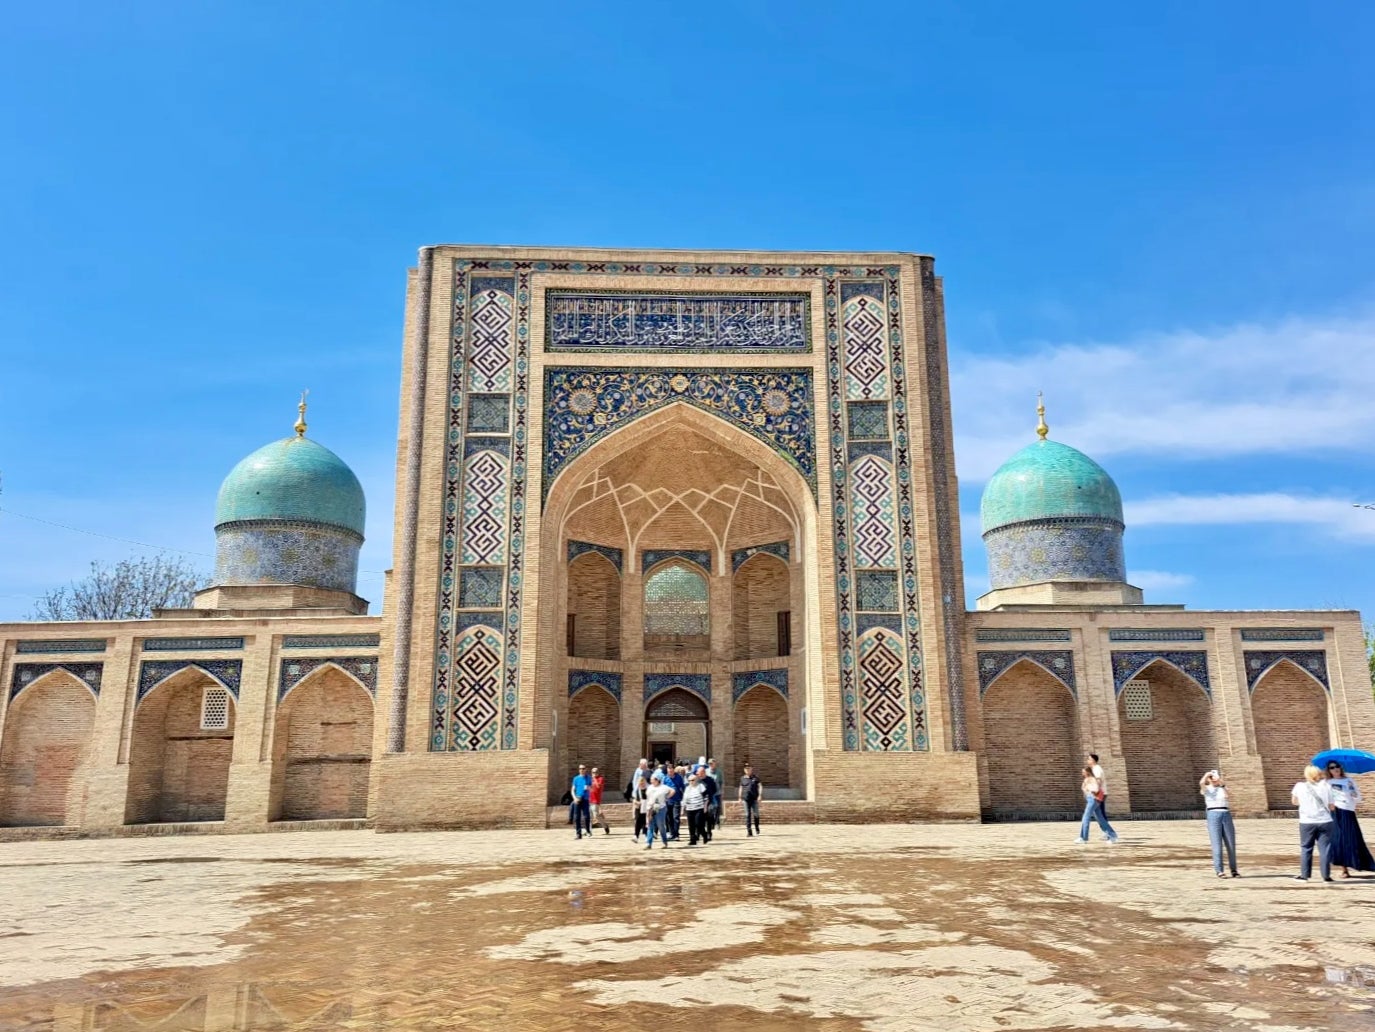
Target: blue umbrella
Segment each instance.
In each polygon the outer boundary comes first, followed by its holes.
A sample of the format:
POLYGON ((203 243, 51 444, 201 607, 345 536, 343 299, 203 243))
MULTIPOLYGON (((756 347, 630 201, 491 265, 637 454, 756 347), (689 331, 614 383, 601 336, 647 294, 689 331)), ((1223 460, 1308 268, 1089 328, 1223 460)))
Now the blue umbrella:
POLYGON ((1375 754, 1357 749, 1331 749, 1319 753, 1312 758, 1312 764, 1324 769, 1329 762, 1339 762, 1346 774, 1363 774, 1375 772, 1375 754))

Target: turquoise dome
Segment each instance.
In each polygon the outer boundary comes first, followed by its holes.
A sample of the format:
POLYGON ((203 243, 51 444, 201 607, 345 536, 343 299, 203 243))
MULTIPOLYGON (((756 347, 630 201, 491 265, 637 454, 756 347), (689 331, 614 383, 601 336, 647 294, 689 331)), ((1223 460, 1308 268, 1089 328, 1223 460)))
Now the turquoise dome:
POLYGON ((1092 459, 1074 448, 1049 440, 1039 440, 1016 453, 997 470, 985 487, 980 504, 983 533, 1016 523, 1063 517, 1094 517, 1124 523, 1119 490, 1109 474, 1092 459))
POLYGON ((224 480, 217 497, 215 527, 246 521, 292 521, 337 526, 363 536, 365 517, 365 498, 360 482, 349 466, 330 450, 300 435, 270 443, 241 460, 224 480))

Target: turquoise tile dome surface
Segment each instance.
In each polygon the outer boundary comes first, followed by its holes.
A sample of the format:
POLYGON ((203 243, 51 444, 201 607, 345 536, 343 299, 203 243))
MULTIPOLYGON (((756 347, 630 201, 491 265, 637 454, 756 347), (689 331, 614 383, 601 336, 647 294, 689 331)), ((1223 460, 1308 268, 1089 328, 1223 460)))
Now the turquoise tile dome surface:
POLYGON ((1038 520, 1069 517, 1097 517, 1123 524, 1122 502, 1118 488, 1107 472, 1092 459, 1076 449, 1051 440, 1039 440, 1017 452, 1002 465, 988 481, 980 501, 983 533, 1013 524, 1038 520))
POLYGON ((268 444, 241 460, 224 480, 217 498, 215 526, 248 521, 290 521, 339 527, 363 536, 366 506, 362 486, 350 467, 329 449, 303 436, 294 436, 268 444))

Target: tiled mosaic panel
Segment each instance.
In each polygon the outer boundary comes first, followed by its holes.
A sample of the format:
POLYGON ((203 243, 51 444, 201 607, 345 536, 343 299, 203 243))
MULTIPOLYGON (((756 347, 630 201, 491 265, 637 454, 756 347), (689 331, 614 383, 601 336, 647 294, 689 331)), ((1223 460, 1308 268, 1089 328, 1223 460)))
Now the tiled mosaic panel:
POLYGON ((471 395, 468 400, 466 428, 471 433, 493 433, 504 434, 509 431, 510 421, 510 400, 508 395, 471 395))
POLYGON ((545 495, 562 468, 597 441, 633 420, 672 403, 685 403, 719 416, 769 446, 799 471, 814 492, 816 487, 815 442, 811 371, 803 369, 687 369, 678 371, 650 368, 563 367, 549 367, 545 372, 545 452, 543 490, 545 495))
POLYGON ((442 716, 446 726, 437 730, 441 735, 447 731, 447 743, 438 747, 462 751, 479 751, 499 748, 501 732, 501 686, 503 643, 501 635, 493 629, 480 626, 468 629, 458 639, 455 652, 452 695, 442 716))
POLYGON ((618 574, 623 572, 623 554, 620 548, 592 543, 569 540, 567 544, 567 559, 570 563, 581 555, 591 553, 597 553, 608 559, 616 569, 618 574))
POLYGON ((462 509, 463 525, 461 562, 466 565, 504 565, 506 559, 508 463, 502 456, 492 451, 483 450, 472 455, 465 463, 462 509))
POLYGON ((1113 628, 1108 631, 1108 639, 1115 642, 1150 641, 1178 641, 1201 642, 1206 641, 1206 635, 1203 629, 1162 628, 1158 629, 1142 628, 1113 628))
POLYGON ((1277 664, 1285 660, 1292 662, 1312 676, 1330 693, 1331 689, 1327 664, 1326 653, 1322 650, 1273 650, 1269 651, 1244 651, 1243 658, 1246 674, 1248 690, 1254 691, 1261 678, 1277 664))
POLYGON ((646 572, 660 563, 673 559, 680 559, 698 566, 705 572, 710 573, 712 568, 712 555, 710 551, 700 550, 651 550, 641 551, 641 572, 646 572))
POLYGON ((362 541, 357 535, 348 530, 301 524, 240 523, 221 527, 216 533, 216 564, 214 584, 222 585, 294 584, 355 593, 358 556, 362 541))
POLYGON ((686 689, 709 703, 711 699, 711 678, 709 674, 677 674, 652 673, 644 675, 643 700, 648 701, 661 692, 675 687, 686 689))
POLYGON ((877 568, 895 568, 897 564, 894 492, 891 467, 883 460, 867 455, 855 464, 851 472, 855 552, 855 560, 858 565, 877 568))
POLYGON ((484 608, 493 609, 500 606, 503 583, 503 573, 500 568, 462 568, 459 578, 459 607, 464 608, 484 608))
POLYGON ((864 749, 871 751, 905 751, 912 748, 910 718, 902 640, 900 636, 885 630, 876 630, 862 638, 859 645, 859 670, 860 704, 864 749))
POLYGON ((468 388, 472 394, 508 393, 512 386, 512 369, 515 345, 514 334, 514 280, 510 277, 473 277, 471 321, 467 354, 469 379, 468 388))
POLYGON ((985 535, 991 588, 995 589, 1054 580, 1086 580, 1123 583, 1126 578, 1121 526, 1085 517, 1081 519, 1031 522, 995 529, 985 535))
POLYGON ((752 688, 761 685, 767 685, 778 691, 785 699, 789 695, 789 672, 787 668, 747 672, 735 672, 732 678, 732 703, 738 703, 741 697, 752 688))
POLYGON ((289 692, 318 669, 327 666, 334 666, 346 672, 360 683, 370 696, 376 696, 378 656, 331 656, 330 657, 284 658, 280 661, 278 691, 278 701, 283 700, 289 692))
POLYGON ((337 635, 285 635, 282 644, 282 649, 337 648, 376 648, 380 643, 380 634, 341 634, 337 635))
POLYGON ((981 651, 976 654, 981 697, 1005 671, 1021 661, 1027 660, 1035 664, 1063 684, 1073 694, 1077 696, 1073 659, 1071 651, 1047 650, 1010 650, 1006 651, 981 651))
POLYGON ((856 574, 857 598, 857 608, 862 611, 871 612, 898 612, 900 608, 896 573, 884 571, 861 571, 856 574))
POLYGON ((136 703, 140 703, 152 690, 172 676, 188 669, 196 669, 206 674, 238 699, 242 672, 242 659, 200 659, 192 661, 179 660, 143 660, 140 665, 136 703))
POLYGON ((888 417, 888 404, 884 402, 851 402, 847 405, 848 429, 851 441, 888 440, 891 434, 888 417))
POLYGON ((976 631, 976 641, 982 642, 1071 642, 1071 632, 1067 629, 1023 628, 984 628, 976 631))
POLYGON ((756 554, 771 554, 786 563, 790 560, 790 543, 785 541, 752 546, 741 549, 733 550, 732 555, 732 571, 738 571, 742 565, 756 554))
POLYGON ((1126 682, 1135 678, 1148 666, 1159 659, 1166 662, 1192 679, 1211 697, 1211 688, 1207 665, 1207 651, 1172 651, 1140 650, 1136 651, 1112 651, 1111 656, 1115 693, 1120 694, 1126 682))
POLYGON ((20 663, 13 666, 10 693, 11 699, 42 677, 55 670, 62 670, 81 682, 95 695, 99 696, 103 672, 103 662, 89 663, 20 663))
POLYGON ((145 639, 142 644, 142 651, 149 652, 216 651, 238 651, 244 648, 245 639, 241 637, 166 637, 145 639))
POLYGON ((1242 641, 1249 642, 1288 641, 1316 642, 1325 640, 1325 632, 1320 628, 1245 628, 1240 631, 1242 641))
POLYGON ((15 650, 17 654, 58 654, 81 653, 101 653, 106 651, 107 639, 36 639, 18 641, 15 650))
POLYGON ((887 351, 887 321, 881 285, 874 291, 871 284, 847 284, 850 296, 844 299, 844 332, 846 363, 845 382, 846 397, 851 400, 872 400, 890 397, 891 387, 887 351))
POLYGON ((597 671, 569 670, 568 675, 568 694, 570 698, 586 687, 595 685, 602 688, 612 695, 618 704, 622 702, 623 681, 621 673, 597 671))
POLYGON ((725 351, 734 353, 799 352, 809 351, 808 295, 743 295, 550 291, 545 296, 548 351, 644 351, 674 353, 725 351))

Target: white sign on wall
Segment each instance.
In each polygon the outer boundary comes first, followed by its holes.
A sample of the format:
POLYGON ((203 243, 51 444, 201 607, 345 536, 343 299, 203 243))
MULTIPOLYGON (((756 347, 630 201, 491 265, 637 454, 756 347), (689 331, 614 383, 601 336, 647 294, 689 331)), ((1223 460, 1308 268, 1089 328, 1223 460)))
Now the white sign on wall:
POLYGON ((649 725, 649 733, 653 735, 671 735, 675 733, 675 724, 671 722, 651 722, 649 725))

